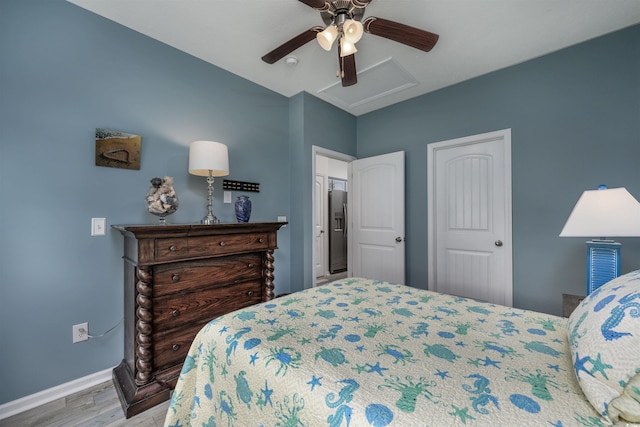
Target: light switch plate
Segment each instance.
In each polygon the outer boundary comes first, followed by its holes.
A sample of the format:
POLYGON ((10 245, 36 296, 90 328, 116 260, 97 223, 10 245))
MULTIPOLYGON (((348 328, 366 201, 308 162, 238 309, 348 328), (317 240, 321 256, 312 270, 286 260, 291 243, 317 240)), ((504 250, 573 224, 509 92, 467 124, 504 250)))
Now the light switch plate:
POLYGON ((224 203, 231 203, 231 191, 224 191, 224 203))
POLYGON ((91 236, 104 236, 106 232, 105 230, 106 226, 106 218, 92 218, 91 223, 91 236))

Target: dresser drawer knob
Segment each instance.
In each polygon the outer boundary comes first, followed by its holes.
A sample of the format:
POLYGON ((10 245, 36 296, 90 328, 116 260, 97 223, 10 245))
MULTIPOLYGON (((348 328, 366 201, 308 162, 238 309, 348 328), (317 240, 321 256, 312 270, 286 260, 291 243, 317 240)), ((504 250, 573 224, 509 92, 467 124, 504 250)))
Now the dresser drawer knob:
POLYGON ((169 251, 171 252, 175 252, 177 249, 178 248, 174 245, 173 245, 169 247, 169 251))
POLYGON ((247 294, 250 298, 251 297, 254 295, 254 291, 251 290, 247 292, 247 294))
POLYGON ((180 349, 180 345, 176 344, 175 343, 172 347, 173 352, 174 351, 178 351, 180 349))
POLYGON ((173 274, 172 277, 172 281, 175 283, 179 281, 180 280, 180 276, 177 274, 173 274))
POLYGON ((249 268, 254 268, 254 264, 252 263, 250 263, 246 266, 249 268))
POLYGON ((173 313, 171 313, 174 318, 179 316, 180 315, 180 311, 176 309, 171 312, 173 313))
POLYGON ((263 243, 264 241, 264 239, 263 238, 259 238, 258 241, 259 243, 263 243))
POLYGON ((225 242, 223 241, 221 241, 220 244, 220 246, 225 246, 225 242))

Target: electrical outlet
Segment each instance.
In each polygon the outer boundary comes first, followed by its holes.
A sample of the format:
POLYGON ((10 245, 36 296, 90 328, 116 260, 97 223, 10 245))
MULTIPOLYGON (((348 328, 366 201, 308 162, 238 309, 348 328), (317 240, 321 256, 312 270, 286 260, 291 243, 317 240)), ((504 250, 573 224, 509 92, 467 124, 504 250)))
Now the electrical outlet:
POLYGON ((72 326, 72 333, 73 343, 77 343, 83 341, 89 340, 88 321, 84 323, 78 324, 72 326))

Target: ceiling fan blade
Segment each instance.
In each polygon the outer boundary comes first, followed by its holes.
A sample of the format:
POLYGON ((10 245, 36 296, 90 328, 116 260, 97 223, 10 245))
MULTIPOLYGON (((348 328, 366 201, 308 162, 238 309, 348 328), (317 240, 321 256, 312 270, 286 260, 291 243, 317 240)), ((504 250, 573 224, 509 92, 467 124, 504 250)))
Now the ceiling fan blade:
POLYGON ((330 5, 327 1, 323 0, 298 0, 306 5, 320 11, 325 11, 329 9, 330 5))
POLYGON ((276 62, 302 46, 315 39, 317 34, 324 29, 320 25, 309 29, 289 40, 262 57, 262 60, 267 63, 272 64, 276 62))
POLYGON ((338 59, 340 67, 340 75, 343 87, 346 87, 357 84, 357 77, 355 59, 355 54, 353 54, 343 57, 340 56, 340 48, 338 48, 338 59))
POLYGON ((364 30, 368 33, 382 37, 428 52, 433 48, 439 39, 439 35, 413 27, 385 19, 373 17, 369 17, 363 23, 364 30))

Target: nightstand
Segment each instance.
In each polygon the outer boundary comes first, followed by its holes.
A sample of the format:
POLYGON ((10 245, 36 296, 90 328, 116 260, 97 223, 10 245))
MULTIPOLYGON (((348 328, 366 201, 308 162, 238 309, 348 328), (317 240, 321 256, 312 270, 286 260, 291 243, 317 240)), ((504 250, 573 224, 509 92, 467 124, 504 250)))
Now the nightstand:
POLYGON ((564 294, 563 292, 562 297, 563 317, 569 317, 576 307, 581 303, 585 296, 581 296, 569 294, 564 294))

